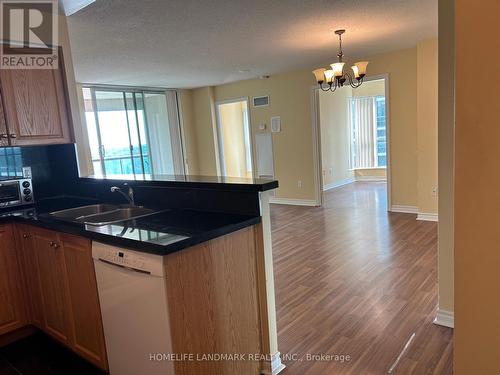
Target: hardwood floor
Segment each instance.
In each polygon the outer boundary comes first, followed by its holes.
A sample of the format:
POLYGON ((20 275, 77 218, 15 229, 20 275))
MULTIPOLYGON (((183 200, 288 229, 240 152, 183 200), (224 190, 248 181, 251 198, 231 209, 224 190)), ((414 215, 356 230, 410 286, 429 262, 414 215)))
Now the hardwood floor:
POLYGON ((405 375, 452 374, 453 330, 432 324, 437 308, 437 223, 417 221, 414 214, 386 213, 386 183, 358 182, 325 193, 324 207, 319 208, 275 205, 271 208, 277 308, 279 348, 283 356, 290 355, 284 362, 287 366, 284 375, 348 374, 363 375, 401 374, 405 375), (350 356, 350 361, 308 360, 307 354, 334 354, 350 356), (389 371, 413 334, 415 335, 396 367, 389 371))

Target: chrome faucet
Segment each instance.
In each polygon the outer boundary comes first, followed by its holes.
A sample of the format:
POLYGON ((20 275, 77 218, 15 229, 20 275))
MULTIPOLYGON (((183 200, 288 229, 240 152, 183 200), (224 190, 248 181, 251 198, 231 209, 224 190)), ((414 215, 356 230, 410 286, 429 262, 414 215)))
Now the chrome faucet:
POLYGON ((123 185, 128 188, 128 192, 126 193, 119 187, 115 186, 111 187, 111 192, 117 192, 121 194, 121 195, 125 197, 131 206, 135 206, 135 204, 134 191, 132 187, 126 183, 123 185))

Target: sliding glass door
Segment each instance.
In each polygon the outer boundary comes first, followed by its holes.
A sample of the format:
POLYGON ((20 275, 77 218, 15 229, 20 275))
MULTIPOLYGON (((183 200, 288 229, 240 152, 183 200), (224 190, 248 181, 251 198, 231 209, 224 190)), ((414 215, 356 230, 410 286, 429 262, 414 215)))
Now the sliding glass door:
POLYGON ((111 89, 99 87, 84 87, 83 91, 88 137, 94 174, 101 175, 121 175, 127 178, 149 176, 157 174, 183 174, 183 165, 175 162, 183 159, 174 157, 173 152, 181 152, 179 133, 179 126, 176 100, 172 103, 173 111, 167 108, 167 94, 163 92, 154 92, 134 90, 111 89))

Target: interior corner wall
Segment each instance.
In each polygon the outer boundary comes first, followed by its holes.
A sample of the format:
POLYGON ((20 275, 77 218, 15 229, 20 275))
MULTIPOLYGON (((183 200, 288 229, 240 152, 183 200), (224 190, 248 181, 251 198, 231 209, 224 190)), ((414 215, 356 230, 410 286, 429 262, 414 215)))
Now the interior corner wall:
POLYGON ((500 206, 500 174, 498 174, 500 129, 498 117, 498 93, 500 86, 500 75, 489 72, 500 58, 500 39, 498 35, 498 17, 500 6, 499 0, 483 0, 479 3, 468 0, 455 0, 456 71, 455 92, 456 96, 455 153, 454 239, 455 285, 454 375, 484 374, 499 374, 500 300, 498 296, 500 281, 500 253, 499 249, 500 237, 498 210, 500 206), (476 90, 478 83, 484 81, 479 94, 476 90))
POLYGON ((214 112, 213 91, 213 87, 204 87, 192 90, 192 102, 194 126, 195 142, 197 149, 197 162, 196 162, 198 174, 203 175, 214 176, 218 175, 217 166, 217 149, 214 140, 214 131, 215 121, 214 112))
POLYGON ((438 267, 439 289, 439 311, 454 313, 454 206, 454 143, 455 121, 455 78, 454 74, 455 66, 455 11, 455 0, 439 0, 439 68, 438 81, 439 85, 438 110, 438 146, 439 194, 438 207, 439 215, 438 238, 438 267))
POLYGON ((196 137, 196 125, 194 117, 195 113, 193 109, 193 95, 192 90, 184 89, 179 91, 179 98, 181 118, 182 137, 184 158, 187 174, 194 175, 199 175, 198 156, 198 147, 196 137))
POLYGON ((350 168, 350 141, 348 111, 348 98, 352 96, 353 92, 352 87, 345 87, 336 91, 335 96, 328 92, 319 91, 319 98, 321 143, 322 174, 323 176, 323 189, 327 189, 333 187, 352 181, 354 176, 353 172, 350 168))
POLYGON ((81 87, 76 84, 68 28, 67 23, 67 19, 62 13, 58 17, 58 43, 62 48, 69 104, 74 137, 77 145, 77 152, 80 175, 85 176, 93 173, 93 169, 90 154, 90 148, 86 131, 84 127, 84 113, 80 106, 79 98, 81 87))
POLYGON ((418 166, 418 182, 417 186, 418 198, 418 209, 419 213, 431 214, 438 214, 438 199, 437 195, 438 179, 438 43, 437 39, 431 39, 420 42, 417 46, 417 144, 418 166))
POLYGON ((391 205, 417 206, 418 202, 417 183, 417 66, 417 47, 384 54, 369 58, 368 73, 374 75, 389 74, 389 89, 386 94, 389 98, 389 105, 387 109, 389 117, 390 129, 390 139, 389 148, 390 152, 391 190, 391 205))

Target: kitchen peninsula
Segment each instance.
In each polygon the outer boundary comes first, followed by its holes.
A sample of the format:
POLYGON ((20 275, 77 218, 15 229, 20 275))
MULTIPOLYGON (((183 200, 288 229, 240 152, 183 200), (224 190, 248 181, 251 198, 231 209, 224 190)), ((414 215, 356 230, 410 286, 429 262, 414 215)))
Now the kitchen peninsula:
MULTIPOLYGON (((0 263, 8 271, 1 277, 0 292, 8 297, 1 310, 0 335, 2 341, 13 341, 32 332, 33 328, 41 330, 103 370, 118 375, 133 374, 133 365, 138 362, 151 373, 177 374, 271 374, 276 367, 282 367, 277 350, 269 208, 269 192, 278 186, 277 181, 253 179, 248 180, 197 176, 159 176, 153 179, 102 178, 94 176, 79 178, 77 173, 60 175, 48 168, 53 178, 43 180, 34 186, 35 204, 18 208, 5 208, 0 212, 1 252, 0 263), (199 358, 240 353, 247 360, 193 360, 182 355, 189 354, 199 358), (137 208, 141 216, 119 218, 137 208), (112 325, 118 321, 127 322, 118 329, 112 325), (81 216, 82 209, 96 212, 81 216), (133 207, 125 198, 133 195, 133 207), (105 287, 115 281, 112 292, 105 287), (56 184, 59 190, 43 185, 56 184), (127 352, 122 345, 127 337, 127 352), (249 354, 259 359, 248 360, 249 354), (129 307, 117 311, 117 306, 129 307)), ((58 152, 67 153, 73 158, 72 145, 61 145, 58 152)))

